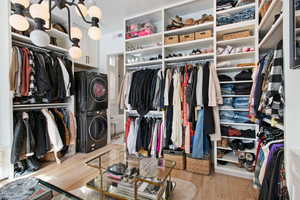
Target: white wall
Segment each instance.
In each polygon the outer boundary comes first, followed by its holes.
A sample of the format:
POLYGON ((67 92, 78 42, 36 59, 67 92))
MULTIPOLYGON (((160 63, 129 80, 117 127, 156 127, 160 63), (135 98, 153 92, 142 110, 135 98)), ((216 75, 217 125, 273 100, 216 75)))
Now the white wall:
POLYGON ((289 33, 294 30, 290 29, 292 27, 289 20, 290 10, 289 4, 291 4, 291 1, 283 1, 284 15, 284 21, 283 25, 284 31, 283 33, 284 37, 284 58, 285 66, 284 64, 285 74, 285 138, 285 157, 287 177, 287 182, 290 195, 290 199, 300 199, 300 190, 299 192, 300 184, 300 116, 300 93, 299 89, 300 81, 300 69, 294 70, 290 69, 291 62, 290 57, 291 45, 293 45, 290 41, 289 33))
POLYGON ((2 24, 0 34, 0 42, 1 46, 0 51, 0 63, 1 69, 0 78, 1 82, 0 87, 0 130, 0 180, 8 176, 9 176, 10 168, 9 159, 10 161, 10 151, 12 136, 12 130, 11 128, 12 118, 11 101, 9 89, 9 71, 10 61, 9 63, 11 45, 10 36, 10 28, 8 24, 9 13, 10 7, 10 1, 2 1, 0 8, 0 17, 2 24))
POLYGON ((99 65, 99 71, 103 73, 107 73, 107 56, 110 55, 119 54, 123 54, 124 46, 123 47, 124 41, 124 36, 119 37, 119 34, 123 32, 121 29, 120 31, 104 34, 102 38, 99 43, 99 51, 100 57, 98 67, 99 65))

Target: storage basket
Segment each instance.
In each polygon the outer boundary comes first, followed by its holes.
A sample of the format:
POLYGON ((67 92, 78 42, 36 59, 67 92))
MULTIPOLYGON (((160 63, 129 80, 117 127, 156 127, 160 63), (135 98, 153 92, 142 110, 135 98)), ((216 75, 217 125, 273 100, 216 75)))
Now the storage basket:
POLYGON ((174 44, 179 43, 179 36, 177 35, 173 36, 167 36, 165 39, 165 44, 174 44))
POLYGON ((236 39, 240 38, 247 37, 251 36, 251 32, 248 30, 244 31, 241 31, 232 33, 224 34, 223 36, 223 40, 229 40, 236 39))
POLYGON ((164 155, 164 159, 174 161, 176 162, 175 169, 184 170, 186 166, 186 158, 185 154, 183 150, 181 151, 169 150, 165 150, 163 151, 164 155))
POLYGON ((193 173, 204 175, 210 175, 211 173, 211 161, 210 157, 206 159, 201 159, 193 158, 192 159, 191 154, 188 154, 186 158, 186 170, 193 173))
POLYGON ((212 30, 207 30, 205 31, 195 32, 195 40, 198 40, 212 37, 212 30))
POLYGON ((195 33, 192 33, 188 34, 180 35, 180 42, 184 42, 191 41, 195 40, 195 33))

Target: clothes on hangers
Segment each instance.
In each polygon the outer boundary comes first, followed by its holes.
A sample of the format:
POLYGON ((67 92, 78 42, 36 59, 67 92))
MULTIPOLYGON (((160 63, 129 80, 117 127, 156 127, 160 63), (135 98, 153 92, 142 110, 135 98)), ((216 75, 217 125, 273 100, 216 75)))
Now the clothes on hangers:
POLYGON ((282 130, 275 128, 271 127, 269 124, 265 123, 261 123, 260 128, 259 134, 258 135, 259 139, 257 147, 255 171, 254 181, 254 185, 259 188, 260 188, 263 182, 268 165, 273 156, 273 152, 278 148, 284 147, 283 146, 283 136, 284 134, 282 130))
POLYGON ((163 120, 149 117, 128 117, 126 124, 126 135, 129 135, 126 139, 127 150, 129 154, 135 154, 140 153, 144 155, 144 152, 148 152, 146 156, 158 157, 162 157, 162 151, 164 144, 164 130, 162 121, 163 120))
POLYGON ((73 113, 65 109, 44 109, 40 110, 34 110, 26 112, 18 111, 14 111, 14 134, 11 155, 11 163, 20 165, 20 163, 25 161, 28 159, 33 157, 37 159, 40 159, 46 156, 50 152, 54 152, 56 155, 59 151, 63 155, 68 152, 68 147, 71 145, 75 146, 76 138, 76 129, 75 118, 73 113))
POLYGON ((119 98, 119 103, 122 108, 125 103, 125 107, 130 110, 136 110, 142 116, 146 115, 150 110, 156 110, 160 108, 161 97, 162 93, 162 89, 161 84, 162 86, 164 78, 161 70, 153 69, 147 69, 133 72, 128 72, 125 74, 123 87, 120 94, 120 96, 124 98, 119 98))
MULTIPOLYGON (((164 91, 166 111, 167 112, 166 121, 166 148, 184 148, 187 153, 193 152, 194 145, 203 145, 203 143, 199 143, 199 141, 191 141, 194 137, 195 131, 200 130, 200 128, 196 128, 200 122, 196 119, 196 115, 195 111, 197 107, 203 110, 203 120, 201 131, 208 137, 213 140, 220 140, 221 136, 220 123, 218 105, 223 103, 220 86, 216 70, 214 65, 208 62, 203 65, 195 64, 197 65, 186 65, 185 67, 173 68, 168 68, 165 73, 166 75, 165 87, 164 91)), ((197 148, 204 148, 202 147, 194 146, 197 148)), ((199 139, 198 135, 196 140, 199 139)))
POLYGON ((284 85, 283 62, 283 51, 282 40, 278 44, 276 49, 267 53, 260 61, 254 77, 254 82, 251 93, 250 100, 250 113, 252 118, 257 119, 262 119, 267 116, 271 117, 273 121, 276 120, 283 123, 284 96, 284 85))
POLYGON ((20 103, 38 103, 61 102, 67 98, 74 94, 74 80, 72 72, 72 62, 65 58, 62 58, 53 54, 37 52, 28 48, 22 48, 17 46, 13 46, 12 51, 10 71, 10 88, 14 93, 14 101, 20 103))
POLYGON ((259 195, 259 200, 264 200, 277 199, 288 200, 289 198, 289 194, 287 188, 284 159, 284 154, 283 145, 279 147, 279 144, 277 147, 272 149, 272 153, 271 151, 269 155, 273 157, 268 161, 268 164, 259 195))

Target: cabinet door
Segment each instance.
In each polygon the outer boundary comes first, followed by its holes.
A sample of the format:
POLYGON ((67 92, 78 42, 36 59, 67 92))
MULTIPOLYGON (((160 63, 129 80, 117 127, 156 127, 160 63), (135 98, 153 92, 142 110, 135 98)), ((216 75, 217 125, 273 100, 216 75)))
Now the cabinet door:
POLYGON ((87 47, 86 55, 87 65, 89 65, 96 68, 98 67, 98 63, 97 59, 98 53, 98 43, 99 41, 92 40, 88 35, 88 31, 86 31, 86 42, 88 49, 87 47))

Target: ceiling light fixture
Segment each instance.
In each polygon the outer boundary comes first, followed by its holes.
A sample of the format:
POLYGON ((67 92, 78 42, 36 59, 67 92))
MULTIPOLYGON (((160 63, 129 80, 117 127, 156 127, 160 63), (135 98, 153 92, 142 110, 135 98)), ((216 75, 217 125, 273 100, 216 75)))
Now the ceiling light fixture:
POLYGON ((10 25, 15 29, 19 31, 25 31, 29 29, 29 23, 24 14, 25 10, 29 7, 29 12, 35 23, 34 30, 30 34, 30 38, 33 43, 37 46, 44 47, 50 45, 50 38, 46 31, 51 29, 52 16, 52 12, 54 8, 65 9, 67 10, 68 18, 68 34, 69 38, 72 43, 72 46, 69 51, 70 56, 74 59, 79 59, 82 54, 79 44, 82 37, 82 33, 80 29, 76 27, 71 27, 71 18, 70 7, 74 6, 78 15, 82 17, 82 18, 85 23, 92 24, 88 31, 89 37, 94 40, 101 40, 101 30, 99 27, 99 23, 102 17, 102 13, 100 9, 96 6, 92 6, 88 9, 85 5, 83 0, 78 0, 78 3, 75 3, 75 0, 39 0, 39 2, 30 5, 30 0, 10 0, 14 5, 15 9, 14 13, 10 17, 10 25), (90 17, 90 21, 85 18, 88 16, 90 17))

